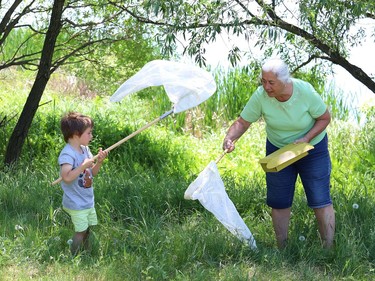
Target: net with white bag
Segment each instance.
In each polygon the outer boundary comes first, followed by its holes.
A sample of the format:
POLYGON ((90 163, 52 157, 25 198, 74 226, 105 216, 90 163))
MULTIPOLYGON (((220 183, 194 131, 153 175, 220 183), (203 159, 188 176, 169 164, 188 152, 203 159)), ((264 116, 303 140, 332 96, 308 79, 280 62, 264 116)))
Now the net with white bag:
POLYGON ((242 241, 249 245, 252 250, 256 250, 257 248, 255 239, 247 226, 241 217, 233 203, 226 192, 225 187, 218 170, 217 164, 228 151, 226 151, 215 161, 211 161, 192 183, 189 185, 184 194, 184 198, 188 200, 197 200, 209 211, 234 235, 242 241))
MULTIPOLYGON (((104 150, 108 152, 117 147, 131 138, 173 113, 178 113, 187 110, 196 106, 207 100, 211 96, 216 92, 216 84, 212 75, 208 72, 194 65, 179 62, 163 60, 153 60, 145 65, 134 75, 122 84, 110 98, 110 101, 117 102, 131 94, 151 86, 163 86, 168 97, 173 104, 172 109, 166 112, 157 118, 131 134, 104 150)), ((53 185, 62 181, 61 177, 51 183, 53 185)), ((95 160, 99 155, 96 155, 93 160, 95 160)))

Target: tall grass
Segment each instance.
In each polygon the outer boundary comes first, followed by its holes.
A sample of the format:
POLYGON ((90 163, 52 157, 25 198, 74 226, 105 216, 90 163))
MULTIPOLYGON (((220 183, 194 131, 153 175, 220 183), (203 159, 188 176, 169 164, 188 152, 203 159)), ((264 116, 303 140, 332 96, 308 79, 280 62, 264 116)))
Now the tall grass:
MULTIPOLYGON (((227 70, 219 68, 212 70, 217 86, 217 91, 206 101, 200 105, 185 112, 180 113, 174 117, 174 121, 169 128, 191 134, 201 138, 205 132, 212 132, 218 129, 229 126, 231 121, 237 118, 254 91, 260 86, 259 78, 260 68, 256 62, 249 65, 249 66, 227 70)), ((312 69, 311 71, 294 73, 293 77, 305 80, 312 84, 315 89, 320 94, 327 105, 333 118, 345 121, 353 121, 360 124, 360 111, 353 105, 355 96, 348 96, 332 87, 327 87, 324 82, 324 78, 318 69, 312 69)), ((148 102, 153 112, 160 115, 171 107, 171 102, 163 92, 162 86, 156 90, 147 89, 137 95, 148 102)))
POLYGON ((12 30, 6 40, 2 45, 0 53, 0 60, 3 62, 7 62, 11 61, 16 57, 22 58, 22 57, 26 58, 30 61, 30 65, 27 67, 30 67, 32 61, 34 60, 34 65, 39 60, 40 56, 38 52, 42 49, 43 39, 44 38, 42 34, 35 33, 31 31, 28 27, 24 26, 12 30))
MULTIPOLYGON (((0 275, 2 280, 254 280, 372 280, 374 276, 375 247, 374 214, 375 195, 374 164, 374 121, 371 117, 363 128, 353 126, 348 122, 335 119, 328 128, 333 168, 332 179, 332 191, 337 221, 336 245, 332 251, 322 250, 313 213, 307 208, 301 184, 297 184, 288 245, 282 252, 276 249, 269 209, 265 205, 265 176, 257 161, 264 155, 264 125, 258 121, 240 140, 235 151, 225 156, 218 166, 228 194, 255 237, 260 251, 252 251, 224 228, 199 202, 183 199, 184 191, 209 162, 222 153, 221 145, 227 126, 222 124, 215 129, 213 124, 201 122, 194 135, 187 132, 190 128, 176 125, 180 115, 171 116, 146 130, 112 151, 95 180, 95 194, 99 225, 93 228, 93 252, 89 255, 82 254, 75 258, 70 257, 67 241, 74 232, 68 215, 61 209, 62 190, 58 187, 49 185, 58 175, 57 157, 64 144, 59 129, 59 118, 65 111, 78 110, 95 118, 94 139, 90 146, 94 153, 100 147, 107 147, 155 118, 169 107, 159 108, 160 112, 149 111, 150 107, 157 107, 159 101, 132 96, 118 104, 110 103, 107 97, 84 98, 70 94, 49 91, 44 95, 42 103, 49 102, 39 108, 18 166, 0 169, 0 275), (196 137, 197 132, 203 132, 200 138, 196 137), (300 236, 307 238, 301 242, 300 236)), ((28 89, 12 95, 8 84, 17 82, 3 78, 1 85, 1 105, 3 117, 19 111, 28 89)), ((2 151, 15 119, 0 129, 2 151)), ((232 77, 247 79, 240 72, 232 77)), ((229 93, 229 81, 222 92, 229 93)), ((163 93, 149 93, 160 99, 163 93)), ((242 94, 233 90, 232 96, 242 94)), ((203 104, 194 110, 203 110, 203 104)), ((228 95, 226 103, 231 103, 228 95)), ((228 123, 232 120, 223 118, 228 123)))

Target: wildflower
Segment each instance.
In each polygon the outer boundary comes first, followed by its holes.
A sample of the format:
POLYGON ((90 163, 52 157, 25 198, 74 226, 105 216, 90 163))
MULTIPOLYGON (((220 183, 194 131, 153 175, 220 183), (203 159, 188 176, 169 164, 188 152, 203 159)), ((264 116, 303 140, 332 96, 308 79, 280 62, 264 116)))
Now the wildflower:
POLYGON ((360 206, 356 203, 355 203, 352 205, 353 209, 358 209, 359 207, 360 206))
POLYGON ((74 240, 70 239, 67 241, 67 244, 72 245, 73 241, 74 240))
POLYGON ((20 231, 24 230, 22 226, 18 225, 15 225, 15 230, 20 231))
POLYGON ((305 241, 307 239, 302 235, 300 236, 299 237, 300 242, 301 241, 305 241))

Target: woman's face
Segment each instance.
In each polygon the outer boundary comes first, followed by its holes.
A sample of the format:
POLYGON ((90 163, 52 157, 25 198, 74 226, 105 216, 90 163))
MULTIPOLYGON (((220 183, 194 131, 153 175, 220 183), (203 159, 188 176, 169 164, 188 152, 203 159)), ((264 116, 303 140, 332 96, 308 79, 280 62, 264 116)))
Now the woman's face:
POLYGON ((262 71, 262 75, 261 82, 264 89, 267 93, 269 97, 277 97, 281 95, 282 95, 283 91, 284 90, 286 85, 281 81, 279 80, 275 74, 276 73, 262 71))

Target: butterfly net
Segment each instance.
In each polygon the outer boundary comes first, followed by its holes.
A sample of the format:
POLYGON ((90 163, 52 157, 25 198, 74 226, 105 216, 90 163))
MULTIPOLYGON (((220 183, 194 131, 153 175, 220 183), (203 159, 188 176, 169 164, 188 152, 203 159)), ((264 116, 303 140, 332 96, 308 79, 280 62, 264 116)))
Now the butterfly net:
POLYGON ((115 93, 111 96, 110 100, 114 102, 119 101, 127 95, 151 86, 164 86, 164 89, 169 99, 174 105, 174 113, 178 113, 194 107, 208 99, 216 90, 216 84, 212 75, 208 72, 196 66, 179 62, 163 60, 154 60, 143 66, 143 68, 121 85, 115 93))
POLYGON ((199 174, 195 181, 193 181, 185 191, 184 198, 190 200, 197 200, 209 211, 233 234, 241 240, 247 243, 252 249, 256 249, 256 242, 251 232, 239 214, 233 203, 230 199, 225 190, 224 184, 221 178, 215 161, 211 161, 207 167, 199 174))

